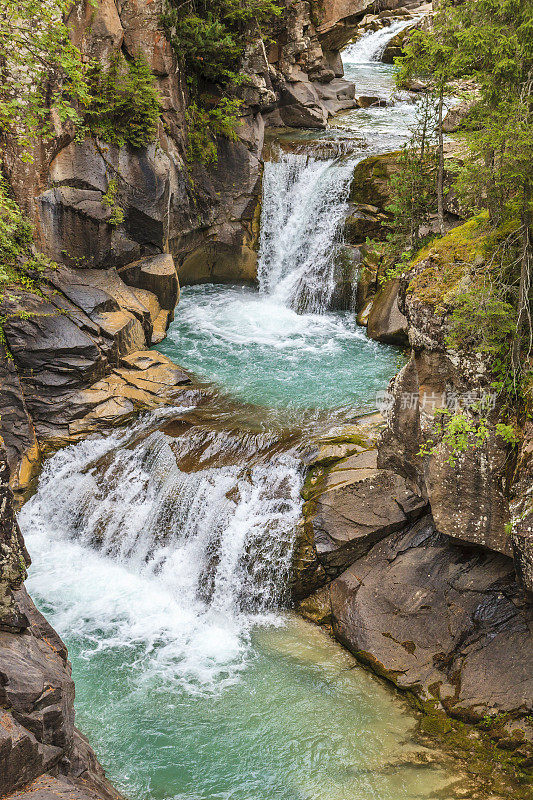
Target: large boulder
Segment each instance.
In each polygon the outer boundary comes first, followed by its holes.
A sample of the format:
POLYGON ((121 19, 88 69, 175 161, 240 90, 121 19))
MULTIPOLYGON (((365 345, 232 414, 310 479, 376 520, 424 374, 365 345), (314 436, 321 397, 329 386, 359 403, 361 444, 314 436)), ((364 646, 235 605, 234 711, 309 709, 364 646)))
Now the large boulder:
POLYGON ((465 100, 449 108, 443 120, 442 128, 445 133, 451 133, 459 131, 464 126, 473 107, 473 101, 469 100, 465 100))
POLYGON ((312 84, 302 81, 292 83, 287 83, 283 88, 281 94, 280 116, 284 124, 291 127, 300 127, 307 128, 311 127, 326 128, 328 113, 318 94, 317 90, 312 84))
POLYGON ((144 258, 129 264, 119 270, 119 275, 126 284, 153 293, 156 297, 161 309, 169 311, 172 315, 179 299, 179 282, 172 254, 165 253, 158 255, 144 258))
POLYGON ((400 170, 398 152, 393 152, 376 156, 372 156, 361 161, 355 166, 350 192, 350 200, 355 203, 362 204, 372 204, 383 212, 390 203, 392 198, 392 191, 391 178, 400 170))
POLYGON ((316 82, 313 85, 319 97, 329 114, 332 116, 342 110, 350 109, 356 107, 355 92, 355 86, 352 82, 337 78, 325 84, 316 82))
POLYGON ((323 492, 316 500, 314 512, 307 517, 312 526, 315 544, 319 560, 326 570, 330 572, 344 568, 370 549, 379 540, 404 527, 407 522, 422 513, 427 504, 425 500, 416 495, 403 478, 390 471, 377 470, 377 453, 373 451, 349 457, 330 473, 323 492))
MULTIPOLYGON (((531 606, 522 604, 515 580, 512 561, 501 555, 463 547, 435 531, 431 518, 424 518, 410 529, 379 542, 331 584, 331 610, 335 635, 362 661, 402 689, 409 689, 433 707, 436 701, 451 715, 468 722, 478 722, 488 715, 508 714, 526 718, 533 704, 533 678, 529 666, 533 658, 533 619, 531 606)), ((517 737, 513 747, 518 747, 522 740, 517 737)))
POLYGON ((386 282, 373 301, 367 323, 367 333, 370 338, 386 343, 404 346, 408 345, 408 335, 407 320, 404 314, 400 311, 398 299, 400 287, 399 279, 393 279, 386 282))
POLYGON ((378 469, 375 438, 380 419, 379 414, 377 420, 370 420, 365 424, 340 427, 318 439, 318 448, 308 460, 310 465, 304 487, 304 522, 295 552, 298 563, 295 571, 303 571, 305 577, 299 576, 299 597, 303 595, 339 573, 381 539, 400 529, 423 513, 428 504, 404 478, 389 470, 378 469))

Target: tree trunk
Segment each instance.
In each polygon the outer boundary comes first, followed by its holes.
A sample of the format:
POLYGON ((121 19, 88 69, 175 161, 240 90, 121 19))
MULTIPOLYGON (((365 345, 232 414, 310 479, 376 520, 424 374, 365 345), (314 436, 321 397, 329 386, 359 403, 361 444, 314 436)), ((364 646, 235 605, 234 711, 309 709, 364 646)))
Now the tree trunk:
POLYGON ((528 180, 524 182, 521 213, 522 231, 522 242, 521 269, 519 289, 517 324, 512 350, 512 364, 515 376, 522 371, 522 360, 523 356, 521 351, 522 337, 526 323, 528 324, 528 350, 526 358, 531 354, 533 339, 533 334, 530 303, 531 282, 533 263, 533 249, 530 206, 531 202, 531 187, 528 180))
POLYGON ((444 89, 442 85, 439 91, 438 114, 438 160, 437 193, 437 205, 439 226, 441 235, 444 235, 444 154, 443 131, 443 101, 444 89))

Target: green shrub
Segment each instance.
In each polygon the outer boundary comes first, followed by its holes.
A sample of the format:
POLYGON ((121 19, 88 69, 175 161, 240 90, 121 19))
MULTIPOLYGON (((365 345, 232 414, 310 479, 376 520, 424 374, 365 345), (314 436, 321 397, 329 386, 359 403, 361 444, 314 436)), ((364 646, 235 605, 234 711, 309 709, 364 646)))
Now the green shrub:
POLYGON ((217 106, 209 110, 199 107, 193 100, 190 104, 186 112, 188 128, 187 157, 189 161, 195 161, 206 166, 217 163, 218 156, 215 136, 220 135, 232 140, 237 138, 236 128, 241 124, 238 114, 242 102, 235 99, 231 100, 223 97, 217 106))
POLYGON ((98 62, 92 62, 89 67, 87 77, 90 88, 90 99, 85 110, 85 122, 92 133, 111 143, 121 146, 128 144, 135 148, 146 147, 156 139, 161 107, 150 68, 143 54, 127 62, 120 54, 114 54, 107 68, 98 62))
POLYGON ((207 165, 217 163, 216 136, 224 136, 234 140, 236 129, 240 123, 238 113, 241 103, 235 96, 237 87, 246 80, 240 73, 240 66, 247 42, 264 35, 263 28, 270 26, 273 20, 283 12, 278 0, 186 0, 171 0, 171 6, 163 18, 163 23, 176 56, 184 66, 191 98, 186 114, 188 126, 187 159, 207 165))
POLYGON ((111 209, 111 215, 107 223, 112 226, 116 226, 120 224, 124 221, 124 211, 118 202, 117 196, 118 192, 118 178, 112 178, 108 183, 107 191, 102 195, 102 204, 111 209))

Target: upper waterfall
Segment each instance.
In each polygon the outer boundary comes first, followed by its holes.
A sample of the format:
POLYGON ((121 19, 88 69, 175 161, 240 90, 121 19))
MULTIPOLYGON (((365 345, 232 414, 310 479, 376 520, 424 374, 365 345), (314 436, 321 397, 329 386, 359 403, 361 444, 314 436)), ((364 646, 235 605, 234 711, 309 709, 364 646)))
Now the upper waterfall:
POLYGON ((260 290, 281 304, 303 313, 322 313, 327 310, 335 285, 334 265, 341 239, 342 224, 348 212, 348 194, 355 161, 348 159, 333 159, 320 160, 312 156, 290 153, 281 155, 279 160, 266 163, 264 173, 258 275, 260 290))
POLYGON ((391 39, 401 31, 413 24, 413 18, 409 18, 395 22, 388 26, 375 31, 371 31, 364 34, 354 43, 345 49, 343 53, 343 61, 356 64, 361 64, 380 61, 386 46, 391 39))

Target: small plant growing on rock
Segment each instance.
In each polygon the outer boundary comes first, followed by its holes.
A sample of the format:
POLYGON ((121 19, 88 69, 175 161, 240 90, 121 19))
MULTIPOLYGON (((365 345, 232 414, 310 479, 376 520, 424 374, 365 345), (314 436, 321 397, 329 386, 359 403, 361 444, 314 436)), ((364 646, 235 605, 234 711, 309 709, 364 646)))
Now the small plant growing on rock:
POLYGON ((108 187, 106 192, 102 197, 102 204, 111 209, 111 215, 108 221, 108 224, 114 227, 120 224, 124 221, 124 211, 117 201, 118 183, 118 178, 112 178, 108 183, 108 187))
POLYGON ((246 79, 239 73, 247 42, 265 35, 283 9, 278 0, 215 0, 211 3, 206 0, 171 0, 170 7, 163 16, 163 23, 176 56, 184 66, 191 98, 186 115, 188 127, 187 161, 209 165, 217 162, 215 138, 219 135, 234 140, 240 121, 239 115, 241 103, 237 96, 237 89, 246 79))

